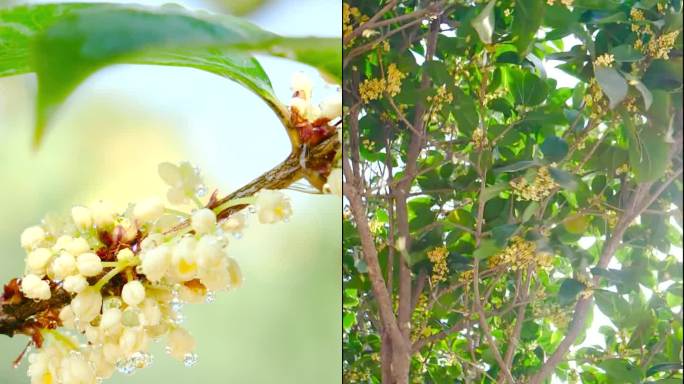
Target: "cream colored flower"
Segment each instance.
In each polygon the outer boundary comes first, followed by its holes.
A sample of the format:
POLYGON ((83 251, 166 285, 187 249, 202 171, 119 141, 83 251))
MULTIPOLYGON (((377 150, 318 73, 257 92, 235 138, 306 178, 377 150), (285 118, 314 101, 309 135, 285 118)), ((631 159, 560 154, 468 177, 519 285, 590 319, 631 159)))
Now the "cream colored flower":
POLYGON ((30 299, 45 300, 49 299, 51 295, 50 287, 47 281, 43 280, 38 276, 30 274, 21 279, 21 289, 24 295, 30 299))

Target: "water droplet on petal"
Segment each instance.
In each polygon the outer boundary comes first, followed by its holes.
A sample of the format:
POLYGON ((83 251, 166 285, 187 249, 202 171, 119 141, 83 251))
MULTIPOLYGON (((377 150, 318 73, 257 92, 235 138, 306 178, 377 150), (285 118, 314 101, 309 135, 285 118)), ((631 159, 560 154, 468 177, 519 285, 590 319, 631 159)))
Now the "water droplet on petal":
POLYGON ((116 363, 116 369, 121 373, 127 375, 131 375, 136 372, 135 371, 136 369, 132 362, 128 359, 123 359, 125 360, 121 360, 116 363))
POLYGON ((137 369, 147 367, 152 364, 153 360, 153 356, 151 354, 144 352, 135 352, 135 353, 131 355, 130 359, 129 359, 132 363, 137 369))
POLYGON ((241 232, 234 232, 233 235, 234 238, 237 239, 241 239, 243 235, 242 234, 241 232))
POLYGON ((187 367, 192 367, 198 363, 198 355, 195 353, 189 353, 184 356, 183 362, 186 368, 187 367))
POLYGON ((207 291, 206 297, 205 299, 206 303, 211 303, 215 301, 215 293, 211 291, 209 291, 208 293, 207 291))
POLYGON ((255 214, 257 212, 257 208, 255 206, 251 205, 248 208, 249 213, 255 214))
POLYGON ((208 191, 207 187, 202 184, 200 184, 196 187, 195 192, 198 197, 204 197, 208 192, 208 191))

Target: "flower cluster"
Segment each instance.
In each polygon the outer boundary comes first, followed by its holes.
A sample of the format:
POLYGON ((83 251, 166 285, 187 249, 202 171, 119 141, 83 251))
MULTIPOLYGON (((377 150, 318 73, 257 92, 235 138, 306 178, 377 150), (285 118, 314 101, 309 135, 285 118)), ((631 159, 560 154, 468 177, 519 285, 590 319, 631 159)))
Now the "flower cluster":
POLYGON ((401 90, 401 84, 406 75, 398 69, 394 63, 391 63, 387 68, 386 78, 376 79, 367 79, 359 85, 359 93, 364 102, 367 103, 371 101, 380 99, 385 91, 390 97, 392 97, 397 95, 401 90))
POLYGON ((608 101, 596 79, 592 78, 590 81, 589 86, 585 95, 583 99, 586 106, 590 111, 590 118, 595 120, 600 119, 609 111, 609 106, 608 101))
POLYGON ((663 34, 657 37, 651 39, 646 46, 645 53, 649 56, 655 59, 660 59, 669 60, 669 53, 673 48, 680 31, 676 30, 671 32, 663 34))
POLYGON ((432 274, 430 280, 433 285, 437 284, 443 281, 446 281, 449 270, 447 264, 447 258, 449 253, 446 247, 442 246, 433 249, 427 252, 428 258, 433 265, 432 274))
POLYGON ((488 265, 491 269, 501 265, 504 265, 514 271, 519 270, 523 270, 531 266, 535 269, 539 267, 543 268, 547 268, 551 267, 553 259, 552 255, 545 253, 538 253, 534 243, 525 240, 521 237, 515 235, 511 240, 511 244, 505 248, 499 253, 493 256, 488 259, 488 265))
POLYGON ((605 53, 595 58, 594 65, 598 67, 611 67, 615 60, 613 54, 605 53))
POLYGON ((549 196, 554 189, 558 186, 557 184, 550 175, 547 167, 544 166, 539 168, 531 185, 524 176, 513 180, 509 183, 512 188, 513 193, 516 195, 518 200, 539 201, 549 196))
POLYGON ((541 301, 538 305, 533 305, 533 312, 534 318, 540 319, 545 318, 555 325, 560 328, 564 328, 569 323, 570 317, 570 313, 568 309, 563 307, 556 303, 550 303, 541 301))
POLYGON ((427 96, 427 101, 431 104, 430 113, 425 115, 425 120, 430 120, 434 118, 438 113, 440 113, 444 105, 451 104, 453 101, 453 94, 447 90, 446 85, 444 84, 438 87, 435 96, 427 96))
POLYGON ((472 136, 472 141, 473 145, 476 150, 481 151, 489 147, 489 142, 485 132, 482 129, 478 128, 473 131, 472 136))
MULTIPOLYGON (((573 5, 574 1, 575 0, 561 0, 559 1, 563 6, 567 7, 571 7, 573 5)), ((547 0, 547 5, 552 6, 554 5, 555 1, 556 0, 547 0)))
POLYGON ((241 285, 242 277, 238 263, 228 255, 228 235, 239 237, 245 226, 245 214, 235 213, 219 221, 216 212, 237 205, 249 205, 261 223, 274 223, 287 220, 292 212, 288 199, 279 191, 263 190, 253 196, 232 200, 213 209, 207 208, 215 199, 204 205, 199 201, 205 192, 199 172, 187 162, 177 165, 165 163, 159 166, 160 177, 170 186, 167 196, 171 204, 183 204, 194 201, 199 205, 190 213, 168 208, 160 198, 148 198, 131 205, 122 214, 109 204, 100 201, 88 207, 80 206, 74 207, 69 218, 58 222, 46 219, 41 225, 29 227, 21 235, 21 246, 27 251, 25 276, 20 280, 21 293, 26 299, 49 300, 58 292, 67 291, 70 303, 60 303, 58 318, 48 312, 36 316, 52 316, 51 321, 36 320, 36 324, 49 324, 37 330, 43 337, 50 336, 52 341, 30 355, 28 373, 33 384, 67 383, 72 384, 91 384, 110 377, 116 370, 129 374, 153 361, 147 349, 151 341, 166 338, 168 354, 190 366, 196 362, 195 341, 181 325, 183 304, 211 301, 215 292, 235 288, 241 285), (81 345, 78 337, 58 331, 59 325, 86 340, 81 345))
POLYGON ((342 95, 339 91, 329 96, 318 105, 315 105, 312 100, 313 84, 310 78, 300 72, 294 74, 291 85, 293 91, 293 95, 290 101, 291 119, 293 125, 297 128, 300 140, 304 143, 314 145, 318 143, 336 132, 335 126, 330 123, 336 121, 341 117, 342 111, 342 95))
MULTIPOLYGON (((366 22, 368 19, 368 17, 362 14, 358 8, 351 6, 345 2, 343 5, 343 37, 345 37, 351 33, 352 33, 356 25, 366 22)), ((350 43, 350 46, 353 41, 353 39, 350 43)))

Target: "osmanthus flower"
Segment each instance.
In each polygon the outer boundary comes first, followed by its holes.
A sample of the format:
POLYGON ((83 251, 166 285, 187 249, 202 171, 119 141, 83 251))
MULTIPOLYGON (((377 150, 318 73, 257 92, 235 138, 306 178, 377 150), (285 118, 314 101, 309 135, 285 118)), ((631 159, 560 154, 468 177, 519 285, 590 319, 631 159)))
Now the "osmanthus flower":
MULTIPOLYGON (((116 371, 129 374, 152 363, 148 348, 153 340, 165 339, 169 355, 191 366, 197 361, 194 338, 181 326, 182 316, 180 312, 184 304, 210 301, 215 291, 224 291, 241 286, 242 276, 238 263, 229 254, 229 237, 237 237, 245 227, 247 214, 238 212, 217 220, 217 213, 233 206, 250 206, 260 223, 270 224, 288 220, 292 213, 291 203, 281 191, 262 190, 251 196, 234 199, 211 209, 215 196, 205 204, 200 201, 205 191, 198 170, 188 163, 177 165, 166 163, 159 166, 160 177, 170 186, 167 197, 171 204, 197 203, 197 208, 190 212, 173 209, 156 197, 140 200, 122 212, 106 202, 98 202, 90 206, 75 206, 68 220, 45 219, 40 225, 27 228, 21 235, 20 242, 27 254, 25 276, 15 283, 17 300, 43 301, 62 298, 57 307, 39 313, 31 323, 31 334, 38 349, 29 355, 28 374, 33 384, 93 384, 110 377, 116 371)), ((308 100, 311 88, 299 90, 297 97, 308 100)), ((330 189, 336 191, 340 188, 330 179, 330 189)), ((322 105, 321 111, 329 111, 332 106, 322 105)), ((13 290, 6 286, 5 295, 13 290)))
POLYGON ((313 83, 307 76, 302 73, 298 72, 293 75, 291 86, 293 93, 290 103, 291 119, 293 124, 298 130, 300 140, 305 144, 314 145, 336 132, 335 126, 341 122, 342 108, 342 95, 339 90, 333 94, 325 98, 319 105, 315 105, 312 100, 313 83))

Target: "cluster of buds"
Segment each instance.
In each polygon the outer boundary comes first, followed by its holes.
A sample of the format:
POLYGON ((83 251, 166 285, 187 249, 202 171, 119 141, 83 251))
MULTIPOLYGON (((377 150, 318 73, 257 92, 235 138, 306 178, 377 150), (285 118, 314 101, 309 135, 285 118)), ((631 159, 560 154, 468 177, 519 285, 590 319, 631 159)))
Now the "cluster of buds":
POLYGON ((611 67, 614 62, 615 62, 613 54, 606 53, 599 56, 595 58, 594 65, 597 67, 611 67))
POLYGON ((401 90, 401 85, 403 80, 406 76, 406 74, 400 71, 394 63, 391 63, 387 68, 386 78, 374 79, 365 79, 359 86, 359 93, 362 99, 365 103, 382 98, 384 91, 391 97, 396 96, 401 90))
MULTIPOLYGON (((568 8, 573 6, 574 0, 560 0, 559 3, 568 8)), ((547 0, 546 2, 548 6, 553 6, 555 2, 555 0, 547 0)))
POLYGON ((505 248, 499 253, 493 256, 488 259, 488 267, 493 268, 503 265, 514 271, 527 269, 528 267, 537 268, 543 268, 547 269, 552 266, 553 258, 551 254, 544 252, 537 252, 535 243, 524 240, 521 236, 515 236, 511 238, 511 244, 505 248))
POLYGON ((160 198, 149 198, 130 205, 122 214, 109 204, 99 202, 89 207, 75 206, 69 218, 58 222, 45 219, 41 225, 29 227, 21 234, 21 246, 27 251, 25 276, 6 286, 2 301, 16 304, 32 300, 51 304, 32 318, 20 332, 31 335, 38 350, 30 355, 28 373, 33 384, 67 383, 72 384, 93 384, 110 377, 116 370, 129 374, 152 363, 148 348, 151 341, 166 338, 168 354, 190 366, 196 363, 195 341, 181 325, 183 304, 211 301, 215 292, 240 287, 242 279, 239 265, 228 254, 228 236, 239 237, 245 226, 246 214, 234 213, 219 221, 216 213, 235 206, 248 206, 261 223, 269 224, 287 220, 292 213, 289 201, 280 191, 263 190, 252 196, 234 199, 211 209, 214 196, 204 205, 200 200, 206 193, 197 169, 185 162, 178 166, 164 162, 159 168, 160 175, 169 186, 168 199, 172 204, 197 203, 197 208, 188 213, 167 207, 160 198), (46 337, 51 339, 49 344, 43 344, 46 337))
POLYGON ((569 322, 570 318, 570 313, 568 308, 562 307, 558 303, 539 302, 538 301, 539 305, 533 304, 533 314, 535 318, 539 319, 544 318, 548 320, 559 328, 565 328, 569 322))
POLYGON ((645 53, 649 56, 655 59, 662 59, 666 60, 669 59, 669 53, 674 46, 680 31, 676 30, 661 35, 657 37, 652 37, 648 43, 646 47, 645 53))
POLYGON ((489 147, 489 141, 483 129, 478 128, 473 131, 472 136, 472 142, 474 147, 477 151, 481 151, 489 147))
POLYGON ((431 283, 435 285, 441 282, 446 281, 449 270, 447 264, 447 258, 449 253, 446 247, 442 246, 433 249, 427 252, 428 258, 433 265, 432 272, 430 279, 431 283))
POLYGON ((605 114, 609 111, 609 103, 596 79, 592 78, 590 81, 589 86, 585 95, 583 99, 586 106, 590 111, 590 118, 594 120, 603 118, 605 114))
POLYGON ((430 113, 425 115, 426 121, 433 120, 442 110, 444 105, 451 104, 453 101, 453 94, 447 90, 446 85, 444 84, 438 87, 435 96, 427 96, 427 101, 431 104, 430 113))
POLYGON ((554 189, 558 187, 558 185, 550 175, 547 167, 543 166, 538 169, 536 174, 532 183, 529 183, 525 177, 520 177, 513 180, 509 183, 518 200, 535 201, 540 201, 549 196, 554 189))
POLYGON ((422 336, 428 336, 425 334, 431 332, 430 328, 426 327, 430 316, 430 312, 428 309, 429 300, 426 294, 422 293, 419 296, 413 313, 411 323, 415 326, 412 326, 412 340, 416 341, 415 340, 422 336))
MULTIPOLYGON (((353 32, 354 28, 358 25, 363 23, 369 20, 368 16, 362 14, 358 8, 351 6, 345 2, 343 4, 343 37, 345 37, 353 32)), ((353 42, 353 38, 349 43, 350 46, 353 42)))

